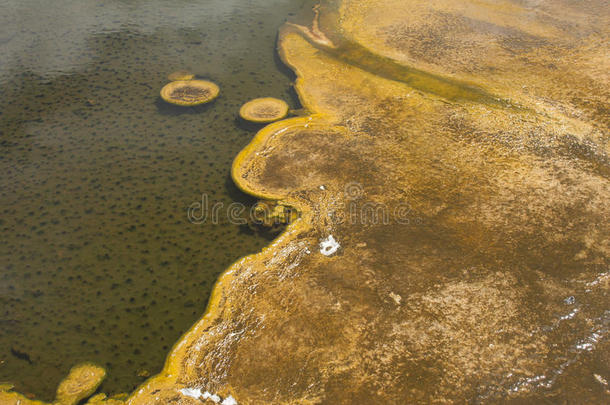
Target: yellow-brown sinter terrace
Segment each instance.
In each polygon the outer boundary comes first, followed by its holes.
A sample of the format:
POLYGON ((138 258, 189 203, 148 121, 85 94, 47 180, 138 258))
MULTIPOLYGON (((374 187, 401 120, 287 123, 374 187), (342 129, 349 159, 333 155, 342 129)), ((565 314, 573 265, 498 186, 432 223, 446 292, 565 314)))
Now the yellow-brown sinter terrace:
MULTIPOLYGON (((279 51, 283 61, 297 73, 296 91, 309 114, 265 126, 234 162, 233 178, 243 191, 298 208, 301 215, 269 248, 234 264, 219 280, 206 315, 173 348, 163 373, 150 379, 125 401, 130 404, 194 404, 220 402, 227 404, 373 404, 566 401, 572 403, 608 403, 610 389, 609 298, 610 175, 608 158, 609 14, 607 1, 531 0, 496 1, 412 0, 339 0, 322 3, 310 27, 288 24, 280 31, 279 51)), ((5 402, 17 401, 18 393, 0 393, 5 402)))

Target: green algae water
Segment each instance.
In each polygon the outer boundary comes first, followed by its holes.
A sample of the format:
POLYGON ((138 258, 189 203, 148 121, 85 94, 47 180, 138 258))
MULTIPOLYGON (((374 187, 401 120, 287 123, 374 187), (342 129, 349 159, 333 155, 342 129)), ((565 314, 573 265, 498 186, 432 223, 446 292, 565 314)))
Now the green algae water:
POLYGON ((148 375, 159 371, 172 344, 202 315, 217 275, 240 257, 260 250, 269 240, 229 221, 222 208, 214 220, 190 222, 186 210, 203 200, 226 208, 234 201, 250 203, 232 184, 228 173, 234 156, 250 141, 254 131, 235 120, 240 106, 253 97, 280 97, 296 107, 290 92, 291 77, 278 65, 275 49, 276 31, 286 18, 302 9, 303 0, 90 1, 1 0, 0 4, 0 228, 0 381, 12 381, 17 390, 50 400, 58 383, 74 364, 90 360, 107 368, 108 376, 102 388, 107 393, 129 392, 148 375), (208 106, 184 108, 164 104, 158 96, 170 73, 184 68, 221 86, 220 97, 208 106))

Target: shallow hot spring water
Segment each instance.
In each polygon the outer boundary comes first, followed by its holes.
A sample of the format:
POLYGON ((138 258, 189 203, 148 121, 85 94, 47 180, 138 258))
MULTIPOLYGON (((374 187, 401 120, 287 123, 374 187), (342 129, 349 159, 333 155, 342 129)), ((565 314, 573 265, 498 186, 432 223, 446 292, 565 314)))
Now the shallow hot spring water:
POLYGON ((12 381, 19 391, 52 400, 57 384, 74 364, 90 360, 107 368, 109 374, 101 390, 108 393, 127 392, 160 369, 171 346, 204 312, 210 291, 219 273, 240 257, 260 250, 269 239, 227 220, 226 207, 233 202, 254 203, 235 188, 228 175, 232 160, 255 133, 235 120, 241 104, 255 97, 277 97, 296 104, 290 92, 291 76, 279 65, 275 52, 276 32, 286 18, 302 9, 304 0, 118 1, 64 0, 51 4, 38 0, 7 0, 0 4, 0 255, 0 381, 12 381), (221 86, 221 96, 211 104, 191 109, 164 104, 158 96, 170 73, 184 68, 221 86), (217 218, 189 222, 186 209, 201 202, 224 205, 217 218))

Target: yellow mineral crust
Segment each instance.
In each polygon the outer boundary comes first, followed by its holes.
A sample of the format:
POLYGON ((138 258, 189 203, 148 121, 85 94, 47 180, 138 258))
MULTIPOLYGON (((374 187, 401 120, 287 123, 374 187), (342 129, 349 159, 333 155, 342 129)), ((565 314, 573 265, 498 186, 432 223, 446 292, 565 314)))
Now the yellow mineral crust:
POLYGON ((211 101, 217 97, 220 91, 218 86, 211 82, 203 80, 177 80, 169 83, 163 87, 160 93, 163 100, 169 103, 181 106, 194 106, 206 103, 211 101))
POLYGON ((608 150, 608 45, 599 39, 607 33, 608 10, 603 1, 503 1, 329 0, 318 7, 319 19, 307 27, 288 24, 281 29, 278 48, 283 61, 295 71, 298 96, 311 115, 278 121, 263 128, 236 158, 232 168, 233 181, 245 192, 295 208, 302 214, 265 250, 237 261, 218 280, 205 315, 172 349, 163 371, 140 386, 128 400, 129 404, 198 404, 203 400, 243 404, 359 404, 544 402, 607 403, 604 371, 608 362, 608 267, 610 263, 610 192, 608 150))
POLYGON ((5 405, 49 405, 45 403, 40 401, 30 399, 23 395, 12 391, 6 391, 0 390, 0 404, 5 405))
POLYGON ((340 6, 341 31, 348 40, 359 44, 378 55, 395 60, 404 65, 453 79, 471 81, 494 93, 502 95, 508 99, 549 114, 559 114, 602 122, 608 126, 607 104, 610 81, 610 45, 607 39, 610 35, 610 13, 606 2, 597 0, 582 3, 566 1, 523 1, 385 0, 377 1, 343 0, 340 6))
POLYGON ((257 123, 269 123, 283 118, 288 114, 289 108, 288 104, 282 100, 270 97, 265 98, 260 98, 254 99, 244 104, 240 109, 240 117, 245 120, 257 123))
MULTIPOLYGON (((73 367, 70 371, 68 376, 62 380, 58 387, 55 400, 51 405, 74 405, 91 396, 98 388, 106 376, 106 372, 102 367, 89 363, 84 363, 73 367)), ((10 384, 4 386, 0 385, 0 404, 5 405, 50 405, 41 401, 31 399, 21 394, 11 391, 12 387, 10 384)), ((98 394, 87 403, 89 404, 100 404, 119 405, 125 403, 122 401, 109 399, 103 394, 98 394)))
POLYGON ((86 363, 73 367, 70 371, 69 375, 61 382, 57 390, 56 401, 57 405, 71 405, 76 404, 80 401, 92 395, 102 382, 106 375, 105 369, 95 365, 86 363))

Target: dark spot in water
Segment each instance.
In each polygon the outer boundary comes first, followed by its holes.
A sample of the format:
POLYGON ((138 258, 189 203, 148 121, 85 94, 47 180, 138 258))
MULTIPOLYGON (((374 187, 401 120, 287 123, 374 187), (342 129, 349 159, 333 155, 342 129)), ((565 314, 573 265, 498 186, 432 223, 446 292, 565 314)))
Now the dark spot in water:
POLYGON ((31 359, 30 355, 26 352, 14 347, 11 347, 10 351, 13 356, 18 359, 21 360, 28 362, 29 364, 33 364, 33 362, 31 359))

